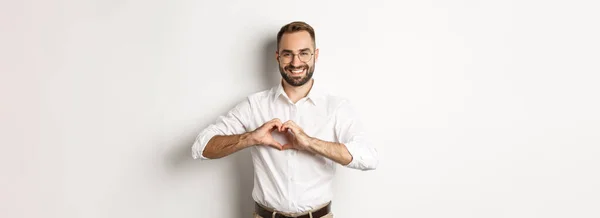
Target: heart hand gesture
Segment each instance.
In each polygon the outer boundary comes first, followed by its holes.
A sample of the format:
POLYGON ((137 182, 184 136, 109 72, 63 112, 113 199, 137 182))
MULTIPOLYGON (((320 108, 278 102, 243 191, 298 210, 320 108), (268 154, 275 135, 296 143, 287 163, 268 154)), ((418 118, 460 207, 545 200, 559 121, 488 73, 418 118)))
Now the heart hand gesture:
POLYGON ((314 152, 310 146, 313 139, 309 136, 295 123, 291 120, 284 123, 282 123, 277 117, 265 123, 261 126, 255 130, 251 132, 251 138, 254 140, 255 144, 260 144, 269 146, 274 148, 278 150, 293 149, 297 150, 304 151, 314 152), (285 145, 283 145, 274 139, 273 134, 272 136, 274 130, 284 133, 288 141, 285 145))
POLYGON ((297 124, 290 120, 284 123, 281 127, 280 132, 285 132, 287 138, 289 143, 282 146, 282 149, 294 149, 302 151, 308 151, 314 153, 311 147, 311 143, 313 139, 304 132, 302 128, 300 128, 297 124))
POLYGON ((276 149, 281 150, 283 149, 283 146, 273 138, 272 133, 275 130, 281 131, 282 129, 281 128, 283 125, 279 119, 275 118, 265 123, 261 126, 255 130, 251 132, 251 137, 254 141, 255 143, 253 144, 261 144, 265 145, 270 146, 276 149))

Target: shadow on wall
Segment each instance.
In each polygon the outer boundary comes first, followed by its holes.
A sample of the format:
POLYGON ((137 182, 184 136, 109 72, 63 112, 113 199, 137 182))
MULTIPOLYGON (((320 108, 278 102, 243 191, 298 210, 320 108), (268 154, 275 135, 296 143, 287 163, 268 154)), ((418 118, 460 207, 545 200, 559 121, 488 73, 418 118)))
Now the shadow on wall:
MULTIPOLYGON (((253 179, 253 167, 250 150, 245 149, 222 159, 222 161, 233 161, 235 166, 235 171, 229 173, 230 177, 238 182, 235 187, 230 187, 237 197, 236 202, 231 202, 231 208, 239 211, 236 217, 251 217, 254 206, 254 200, 252 199, 253 179)), ((186 169, 191 167, 197 169, 197 164, 204 164, 204 167, 214 166, 214 164, 222 164, 223 162, 219 163, 210 161, 206 162, 195 161, 191 156, 191 147, 196 137, 197 131, 185 137, 182 141, 174 145, 168 153, 166 157, 169 171, 181 171, 186 172, 186 169)), ((262 50, 264 54, 262 57, 262 65, 256 71, 261 74, 257 82, 264 85, 260 88, 267 89, 275 85, 280 81, 281 77, 278 70, 278 65, 275 58, 276 44, 276 40, 271 36, 265 37, 262 50)), ((204 128, 216 120, 216 117, 206 117, 201 123, 202 125, 199 130, 204 128)), ((232 99, 229 103, 231 109, 237 101, 232 99)), ((219 114, 223 114, 227 111, 225 111, 219 114)), ((197 171, 202 172, 202 170, 197 171)))
POLYGON ((258 69, 264 74, 264 89, 267 89, 278 84, 281 80, 281 76, 279 72, 278 65, 275 54, 277 50, 277 45, 276 38, 270 36, 266 38, 263 45, 264 58, 263 59, 262 69, 258 69))

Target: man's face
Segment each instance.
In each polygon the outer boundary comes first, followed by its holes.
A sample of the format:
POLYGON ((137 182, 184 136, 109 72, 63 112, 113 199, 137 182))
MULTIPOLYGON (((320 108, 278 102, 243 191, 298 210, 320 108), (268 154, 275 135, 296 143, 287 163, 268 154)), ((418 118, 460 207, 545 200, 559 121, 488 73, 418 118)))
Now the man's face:
POLYGON ((280 74, 287 83, 293 86, 301 86, 308 82, 312 77, 314 71, 315 63, 318 57, 318 49, 314 48, 313 40, 308 32, 304 31, 289 33, 285 33, 280 40, 279 49, 276 54, 276 57, 279 63, 280 74))

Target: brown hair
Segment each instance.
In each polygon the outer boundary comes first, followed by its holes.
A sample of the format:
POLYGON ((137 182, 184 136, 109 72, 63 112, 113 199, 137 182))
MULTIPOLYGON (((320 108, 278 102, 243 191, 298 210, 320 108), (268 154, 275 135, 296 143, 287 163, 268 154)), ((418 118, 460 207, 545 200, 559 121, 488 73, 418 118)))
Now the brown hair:
POLYGON ((315 33, 313 28, 308 24, 302 21, 295 21, 282 26, 277 35, 277 48, 279 51, 279 44, 284 33, 291 33, 303 31, 307 31, 310 35, 313 41, 313 46, 317 45, 316 44, 315 39, 315 33))

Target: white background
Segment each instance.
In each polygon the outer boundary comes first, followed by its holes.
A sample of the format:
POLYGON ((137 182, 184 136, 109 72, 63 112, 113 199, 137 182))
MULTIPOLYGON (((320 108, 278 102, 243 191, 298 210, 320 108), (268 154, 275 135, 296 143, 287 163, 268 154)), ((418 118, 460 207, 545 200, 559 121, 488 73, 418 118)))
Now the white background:
POLYGON ((198 1, 118 0, 10 1, 0 2, 0 217, 106 218, 211 217, 237 218, 251 216, 252 168, 247 150, 213 162, 192 161, 190 147, 198 132, 249 94, 275 85, 279 77, 274 57, 276 31, 284 24, 298 19, 315 26, 320 56, 314 76, 331 89, 350 98, 357 106, 382 157, 378 170, 365 172, 340 167, 336 180, 334 211, 335 217, 485 218, 502 217, 600 217, 600 133, 600 56, 598 4, 593 1, 308 1, 198 1))

